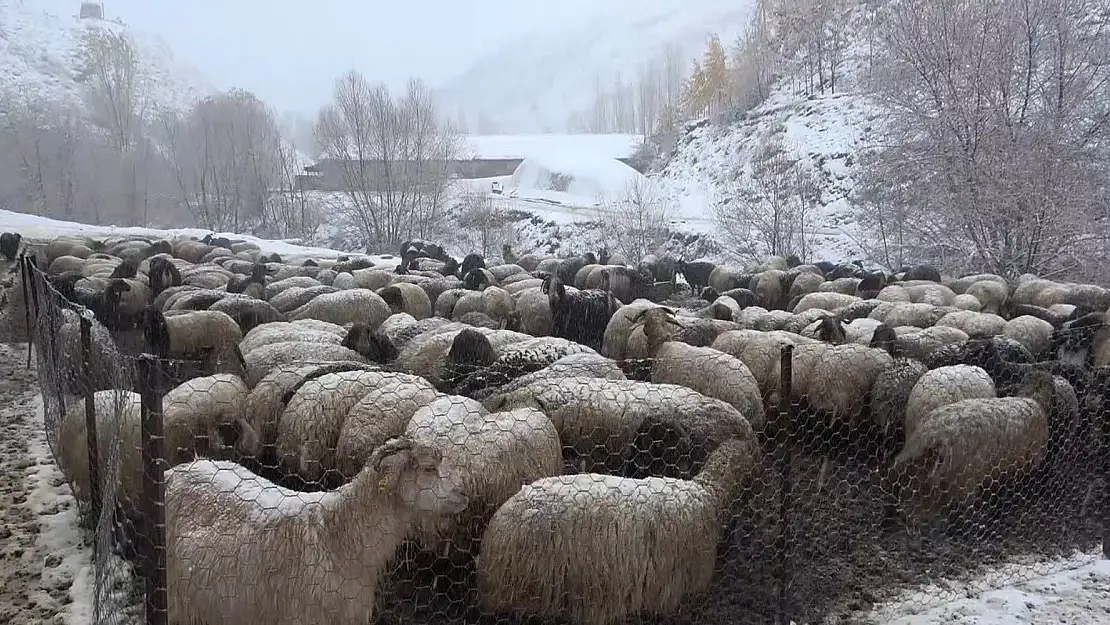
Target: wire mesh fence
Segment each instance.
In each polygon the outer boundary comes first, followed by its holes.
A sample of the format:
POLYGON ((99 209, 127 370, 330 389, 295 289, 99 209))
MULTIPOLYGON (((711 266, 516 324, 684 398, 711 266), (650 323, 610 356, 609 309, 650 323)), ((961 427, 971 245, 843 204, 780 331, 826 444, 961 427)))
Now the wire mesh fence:
POLYGON ((992 571, 988 584, 1001 585, 1089 560, 1106 527, 1107 389, 1102 369, 1024 362, 1000 339, 966 341, 910 359, 912 337, 897 336, 898 350, 750 330, 727 331, 700 347, 652 340, 651 314, 643 320, 650 358, 610 360, 569 341, 458 327, 394 335, 408 366, 382 366, 361 358, 376 336, 319 322, 260 324, 230 345, 199 320, 190 330, 187 307, 162 319, 187 358, 142 354, 150 339, 141 327, 126 328, 64 297, 29 257, 22 268, 51 450, 71 484, 95 544, 95 623, 240 622, 315 623, 526 623, 801 623, 854 621, 875 604, 896 612, 915 612, 954 598, 940 581, 992 571))

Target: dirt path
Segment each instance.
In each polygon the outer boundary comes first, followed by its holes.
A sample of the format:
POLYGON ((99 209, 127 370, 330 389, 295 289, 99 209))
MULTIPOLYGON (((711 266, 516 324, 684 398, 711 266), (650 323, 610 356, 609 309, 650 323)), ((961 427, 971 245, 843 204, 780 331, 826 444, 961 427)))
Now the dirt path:
POLYGON ((82 597, 87 586, 89 548, 82 545, 76 526, 76 507, 68 488, 47 450, 35 372, 26 368, 26 345, 0 345, 0 623, 19 625, 88 622, 88 611, 83 601, 74 606, 74 596, 82 597))

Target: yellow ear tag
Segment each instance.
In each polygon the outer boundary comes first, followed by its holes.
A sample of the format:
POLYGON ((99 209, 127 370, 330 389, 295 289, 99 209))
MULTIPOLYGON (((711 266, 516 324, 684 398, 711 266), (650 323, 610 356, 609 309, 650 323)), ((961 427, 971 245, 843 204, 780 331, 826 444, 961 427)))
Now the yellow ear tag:
POLYGON ((379 480, 378 484, 379 488, 384 489, 386 489, 388 482, 387 478, 383 477, 379 480))

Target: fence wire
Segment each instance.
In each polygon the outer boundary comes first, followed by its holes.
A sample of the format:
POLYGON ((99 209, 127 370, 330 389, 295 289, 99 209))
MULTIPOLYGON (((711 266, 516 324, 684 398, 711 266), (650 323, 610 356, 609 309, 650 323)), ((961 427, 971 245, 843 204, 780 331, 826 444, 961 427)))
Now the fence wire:
MULTIPOLYGON (((139 356, 144 339, 109 331, 90 311, 67 301, 30 261, 24 266, 51 451, 70 481, 96 545, 95 624, 172 621, 330 623, 524 623, 535 617, 556 623, 803 623, 852 621, 877 604, 889 613, 915 613, 956 597, 941 579, 970 579, 989 570, 987 585, 1004 585, 1085 562, 1101 540, 1106 518, 1107 390, 1102 370, 1044 366, 1007 360, 1004 341, 972 341, 913 360, 857 344, 840 345, 738 329, 707 341, 715 350, 665 343, 650 357, 612 361, 569 341, 454 327, 390 331, 400 357, 388 366, 367 361, 376 336, 317 321, 258 323, 230 343, 200 324, 172 357, 139 356), (85 403, 93 398, 96 452, 90 464, 85 403)), ((220 299, 197 289, 163 301, 166 319, 212 308, 220 299)), ((289 288, 297 310, 332 290, 301 297, 289 288)))

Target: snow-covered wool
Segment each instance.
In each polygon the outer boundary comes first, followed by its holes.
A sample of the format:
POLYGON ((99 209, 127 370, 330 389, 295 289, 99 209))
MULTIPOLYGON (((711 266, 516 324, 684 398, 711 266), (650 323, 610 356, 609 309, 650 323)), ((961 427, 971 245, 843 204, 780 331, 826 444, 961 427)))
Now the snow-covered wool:
POLYGON ((927 415, 937 408, 966 399, 982 399, 997 397, 996 387, 988 372, 978 366, 959 364, 933 369, 920 378, 911 391, 906 407, 905 433, 908 437, 915 432, 927 415))
POLYGON ((501 506, 491 520, 482 539, 478 573, 482 605, 489 612, 565 620, 586 625, 610 625, 636 615, 666 615, 675 612, 686 597, 707 590, 714 574, 715 557, 723 523, 746 482, 759 474, 760 452, 753 439, 736 438, 720 443, 702 469, 691 481, 665 478, 632 479, 591 473, 544 478, 524 487, 501 506))
POLYGON ((1037 370, 1028 376, 1018 396, 1011 397, 963 400, 937 408, 926 415, 915 432, 907 437, 905 449, 897 456, 890 475, 906 481, 904 496, 918 518, 927 519, 948 503, 967 503, 986 482, 996 483, 1003 477, 1015 478, 1025 475, 1043 461, 1049 442, 1049 415, 1056 393, 1056 385, 1052 374, 1037 370))
POLYGON ((526 406, 509 411, 488 413, 479 402, 458 396, 442 395, 414 412, 405 429, 405 435, 446 453, 456 453, 470 503, 465 513, 451 522, 423 528, 421 535, 429 546, 439 537, 465 542, 479 539, 481 534, 470 533, 475 528, 484 528, 486 522, 502 503, 518 491, 522 485, 541 478, 561 474, 563 466, 562 446, 558 432, 543 412, 526 406))
POLYGON ((365 395, 389 378, 416 384, 421 378, 403 373, 354 370, 326 374, 304 382, 288 401, 278 423, 276 449, 279 458, 306 482, 320 482, 327 471, 335 470, 335 450, 342 426, 349 412, 365 395))
POLYGON ((252 389, 275 367, 285 365, 338 362, 353 362, 368 364, 367 360, 360 354, 343 346, 329 343, 302 341, 288 341, 264 345, 242 355, 245 367, 244 379, 252 389))
POLYGON ((460 474, 438 451, 405 439, 394 439, 377 449, 356 479, 334 491, 309 493, 286 490, 234 463, 199 459, 166 471, 166 516, 169 618, 171 622, 240 625, 263 622, 278 625, 364 625, 372 620, 376 588, 388 562, 417 522, 456 514, 468 505, 460 474))
POLYGON ((549 417, 558 431, 564 446, 574 451, 584 463, 583 471, 598 470, 607 472, 650 473, 657 470, 675 477, 688 476, 697 471, 710 450, 728 438, 754 436, 752 425, 740 412, 727 403, 682 386, 631 381, 572 376, 560 378, 539 380, 525 387, 487 398, 483 403, 489 410, 500 411, 526 406, 538 407, 549 417), (654 445, 649 449, 639 448, 639 435, 656 430, 656 425, 671 432, 676 439, 665 445, 654 445))
POLYGON ((319 295, 287 315, 292 320, 309 318, 327 321, 340 325, 362 323, 374 331, 391 313, 389 307, 383 299, 372 290, 359 288, 319 295))

